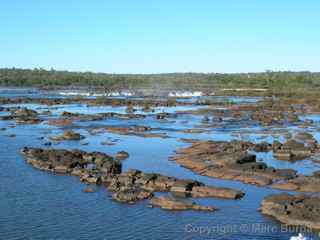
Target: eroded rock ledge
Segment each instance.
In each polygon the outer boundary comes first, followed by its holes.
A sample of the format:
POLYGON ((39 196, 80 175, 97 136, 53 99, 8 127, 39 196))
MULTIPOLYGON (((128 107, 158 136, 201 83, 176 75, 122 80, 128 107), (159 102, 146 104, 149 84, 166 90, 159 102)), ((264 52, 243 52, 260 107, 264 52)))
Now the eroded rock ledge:
POLYGON ((320 197, 303 195, 297 195, 297 196, 286 194, 278 194, 276 195, 272 195, 267 197, 262 201, 260 210, 264 214, 269 215, 274 217, 281 222, 290 225, 295 225, 304 226, 315 229, 320 229, 320 197))
POLYGON ((274 183, 271 187, 282 190, 294 191, 307 192, 320 192, 320 172, 318 171, 314 172, 312 176, 305 176, 301 175, 296 178, 288 180, 288 181, 274 183))
POLYGON ((161 196, 159 197, 155 197, 150 200, 150 205, 153 207, 160 207, 161 209, 170 210, 180 211, 183 210, 189 210, 208 211, 215 211, 216 209, 212 207, 209 207, 201 206, 192 201, 190 201, 187 199, 180 199, 172 197, 161 196))
MULTIPOLYGON (((255 144, 249 142, 239 141, 223 142, 225 141, 187 141, 193 145, 176 150, 176 155, 170 158, 183 166, 199 174, 215 178, 239 181, 248 184, 252 184, 260 186, 269 186, 273 188, 284 190, 304 192, 320 192, 320 173, 316 172, 310 176, 298 175, 295 170, 289 169, 276 169, 265 164, 265 163, 256 161, 256 157, 251 151, 261 152, 270 150, 273 146, 265 143, 255 144)), ((309 144, 315 144, 314 139, 309 138, 309 144)), ((304 154, 300 151, 300 157, 304 154)), ((298 152, 299 148, 294 150, 298 152)))
POLYGON ((296 171, 289 169, 277 169, 268 166, 264 163, 256 161, 256 155, 248 153, 248 150, 258 147, 251 143, 240 141, 233 141, 229 142, 219 141, 198 141, 200 142, 195 142, 189 147, 183 148, 176 151, 177 154, 171 158, 182 166, 187 168, 199 174, 215 178, 240 181, 244 183, 257 185, 260 186, 266 186, 278 181, 282 181, 296 178, 296 171))
POLYGON ((309 133, 304 132, 300 132, 300 133, 295 134, 295 136, 282 144, 278 142, 274 141, 272 146, 273 152, 274 157, 279 160, 295 161, 300 160, 306 159, 314 154, 319 152, 319 148, 317 140, 309 133))
POLYGON ((174 195, 178 195, 185 198, 190 197, 220 198, 229 199, 239 199, 245 196, 243 192, 233 189, 208 186, 200 182, 192 180, 183 180, 154 173, 145 173, 138 170, 131 169, 123 173, 121 162, 104 153, 98 152, 94 152, 90 153, 78 150, 49 149, 33 148, 24 147, 21 152, 28 163, 38 169, 63 174, 70 174, 79 176, 80 180, 89 184, 100 184, 106 186, 108 190, 112 192, 112 198, 116 201, 126 203, 134 203, 141 200, 148 199, 153 199, 151 203, 153 205, 172 210, 185 210, 189 209, 196 210, 204 210, 211 211, 216 208, 210 207, 203 207, 189 201, 184 201, 168 197, 162 198, 154 198, 154 192, 168 192, 174 195))

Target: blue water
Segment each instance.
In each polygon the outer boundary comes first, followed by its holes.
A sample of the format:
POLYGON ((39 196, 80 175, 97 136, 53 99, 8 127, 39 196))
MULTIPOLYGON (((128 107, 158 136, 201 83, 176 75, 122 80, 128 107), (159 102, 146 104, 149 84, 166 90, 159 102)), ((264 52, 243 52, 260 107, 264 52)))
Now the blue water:
MULTIPOLYGON (((195 199, 199 203, 216 206, 220 211, 210 213, 189 211, 181 212, 172 212, 149 208, 147 200, 134 205, 119 204, 110 199, 110 193, 103 187, 96 187, 97 191, 93 193, 83 193, 84 184, 76 177, 65 175, 56 175, 34 169, 25 162, 19 152, 23 146, 43 146, 49 136, 61 133, 63 128, 48 125, 44 122, 37 125, 18 125, 14 128, 8 127, 13 121, 0 121, 0 128, 7 127, 6 131, 0 132, 0 239, 158 239, 227 239, 233 240, 270 239, 275 240, 289 239, 293 235, 297 235, 299 229, 285 228, 278 222, 272 218, 262 215, 257 211, 263 198, 269 194, 281 192, 277 190, 247 185, 238 182, 214 179, 197 175, 169 160, 175 149, 189 145, 178 140, 182 137, 188 138, 220 140, 241 139, 245 136, 254 141, 264 141, 283 133, 265 134, 262 128, 256 127, 251 129, 246 126, 234 128, 218 128, 202 127, 209 131, 201 134, 186 134, 176 130, 188 129, 201 124, 201 116, 183 115, 169 122, 161 122, 150 116, 144 119, 126 121, 117 119, 108 119, 96 122, 77 122, 71 127, 75 131, 85 135, 85 139, 79 142, 75 141, 64 141, 51 147, 57 148, 80 149, 88 151, 101 151, 114 156, 117 151, 124 150, 130 154, 129 158, 123 162, 125 170, 129 168, 135 168, 148 172, 156 172, 174 177, 196 179, 208 184, 219 186, 236 188, 244 191, 247 195, 241 200, 195 199), (93 128, 94 124, 119 126, 136 124, 149 126, 156 128, 155 132, 166 132, 171 138, 146 138, 120 135, 103 132, 93 135, 88 132, 88 128, 93 128), (117 140, 115 145, 105 146, 100 143, 106 140, 117 140), (16 134, 16 138, 9 138, 8 134, 16 134)), ((269 152, 257 155, 259 159, 279 168, 293 168, 304 174, 309 174, 320 167, 308 160, 297 163, 292 163, 275 160, 269 152)), ((96 106, 92 108, 81 105, 62 106, 65 111, 77 111, 85 113, 93 113, 97 112, 96 106)), ((320 239, 317 232, 306 234, 316 239, 320 239)), ((48 106, 33 105, 35 109, 42 109, 48 106)), ((109 111, 122 112, 121 108, 113 108, 109 111)), ((59 108, 53 117, 62 113, 59 108)), ((106 111, 108 107, 100 110, 106 111)), ((163 109, 170 111, 175 109, 163 109)))

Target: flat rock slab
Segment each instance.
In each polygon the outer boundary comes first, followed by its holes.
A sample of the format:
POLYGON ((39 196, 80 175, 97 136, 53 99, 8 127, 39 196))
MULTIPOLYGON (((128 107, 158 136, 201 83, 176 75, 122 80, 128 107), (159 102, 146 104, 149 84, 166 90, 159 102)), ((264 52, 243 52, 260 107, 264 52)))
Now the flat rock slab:
POLYGON ((306 192, 310 192, 319 193, 320 191, 320 177, 319 172, 315 172, 312 176, 305 176, 301 175, 296 178, 288 180, 289 181, 279 182, 275 183, 270 186, 273 188, 283 190, 293 191, 306 192))
POLYGON ((272 195, 267 197, 262 201, 260 211, 264 214, 269 215, 274 217, 281 222, 290 225, 304 226, 309 228, 316 229, 320 229, 320 197, 304 195, 290 195, 285 193, 283 194, 272 195))
POLYGON ((202 206, 195 203, 196 202, 189 201, 185 199, 179 199, 172 197, 165 196, 161 196, 159 197, 155 197, 150 200, 150 205, 154 207, 159 207, 166 210, 175 211, 189 210, 204 211, 213 211, 217 210, 216 208, 209 206, 202 206))
MULTIPOLYGON (((289 169, 277 169, 268 166, 264 163, 256 161, 256 156, 248 152, 249 150, 258 147, 252 143, 241 141, 233 141, 229 142, 221 141, 199 141, 194 143, 189 147, 176 150, 177 154, 171 158, 182 166, 187 168, 201 175, 216 178, 230 180, 240 181, 244 183, 262 186, 266 186, 278 181, 288 180, 296 177, 296 171, 289 169)), ((259 145, 259 149, 264 149, 265 148, 259 145)))

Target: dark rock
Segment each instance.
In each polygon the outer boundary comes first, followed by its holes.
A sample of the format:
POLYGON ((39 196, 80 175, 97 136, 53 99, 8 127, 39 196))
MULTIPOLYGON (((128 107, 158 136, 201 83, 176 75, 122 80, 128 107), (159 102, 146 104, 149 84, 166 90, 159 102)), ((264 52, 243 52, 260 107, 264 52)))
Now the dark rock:
POLYGON ((98 169, 102 171, 103 173, 112 175, 121 173, 121 165, 118 161, 114 161, 112 157, 108 155, 103 153, 97 152, 88 153, 83 151, 77 150, 50 149, 31 148, 25 147, 21 152, 26 158, 27 162, 34 166, 43 170, 48 170, 57 172, 62 173, 67 173, 71 172, 75 168, 80 168, 85 170, 88 164, 92 164, 98 169), (48 167, 44 169, 38 167, 43 165, 44 162, 48 167))
POLYGON ((316 171, 313 173, 313 175, 314 177, 319 178, 320 178, 320 170, 316 171))
POLYGON ((261 142, 263 143, 259 143, 255 145, 254 144, 253 150, 257 152, 268 152, 271 148, 272 146, 266 142, 261 142))
MULTIPOLYGON (((115 160, 107 154, 99 152, 92 152, 90 153, 79 150, 49 149, 33 148, 26 148, 21 151, 27 162, 36 168, 60 174, 69 174, 80 177, 80 181, 90 184, 101 184, 107 187, 109 191, 113 192, 112 198, 116 201, 127 203, 134 203, 138 201, 153 197, 154 192, 168 192, 185 194, 186 197, 213 197, 231 199, 237 199, 243 197, 244 193, 233 189, 221 188, 211 186, 207 186, 200 182, 192 180, 184 180, 153 173, 144 173, 138 170, 130 169, 126 172, 121 172, 121 163, 115 160)), ((176 210, 184 210, 188 209, 201 210, 213 210, 213 208, 202 207, 191 202, 185 201, 180 201, 176 202, 170 200, 168 205, 173 204, 172 208, 176 210)))
POLYGON ((137 187, 130 187, 126 188, 123 188, 121 189, 117 192, 112 195, 112 198, 116 201, 123 203, 131 203, 131 204, 141 200, 147 199, 153 197, 153 193, 144 189, 137 187))

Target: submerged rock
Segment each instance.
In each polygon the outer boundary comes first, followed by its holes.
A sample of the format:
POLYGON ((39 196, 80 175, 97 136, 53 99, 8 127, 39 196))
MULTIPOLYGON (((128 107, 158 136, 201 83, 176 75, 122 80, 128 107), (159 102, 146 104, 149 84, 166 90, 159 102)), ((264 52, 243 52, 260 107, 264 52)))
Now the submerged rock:
POLYGON ((16 136, 16 134, 8 134, 10 135, 6 135, 11 138, 15 138, 16 136))
POLYGON ((88 193, 92 193, 95 192, 95 189, 94 189, 90 187, 87 187, 83 189, 82 192, 88 193))

